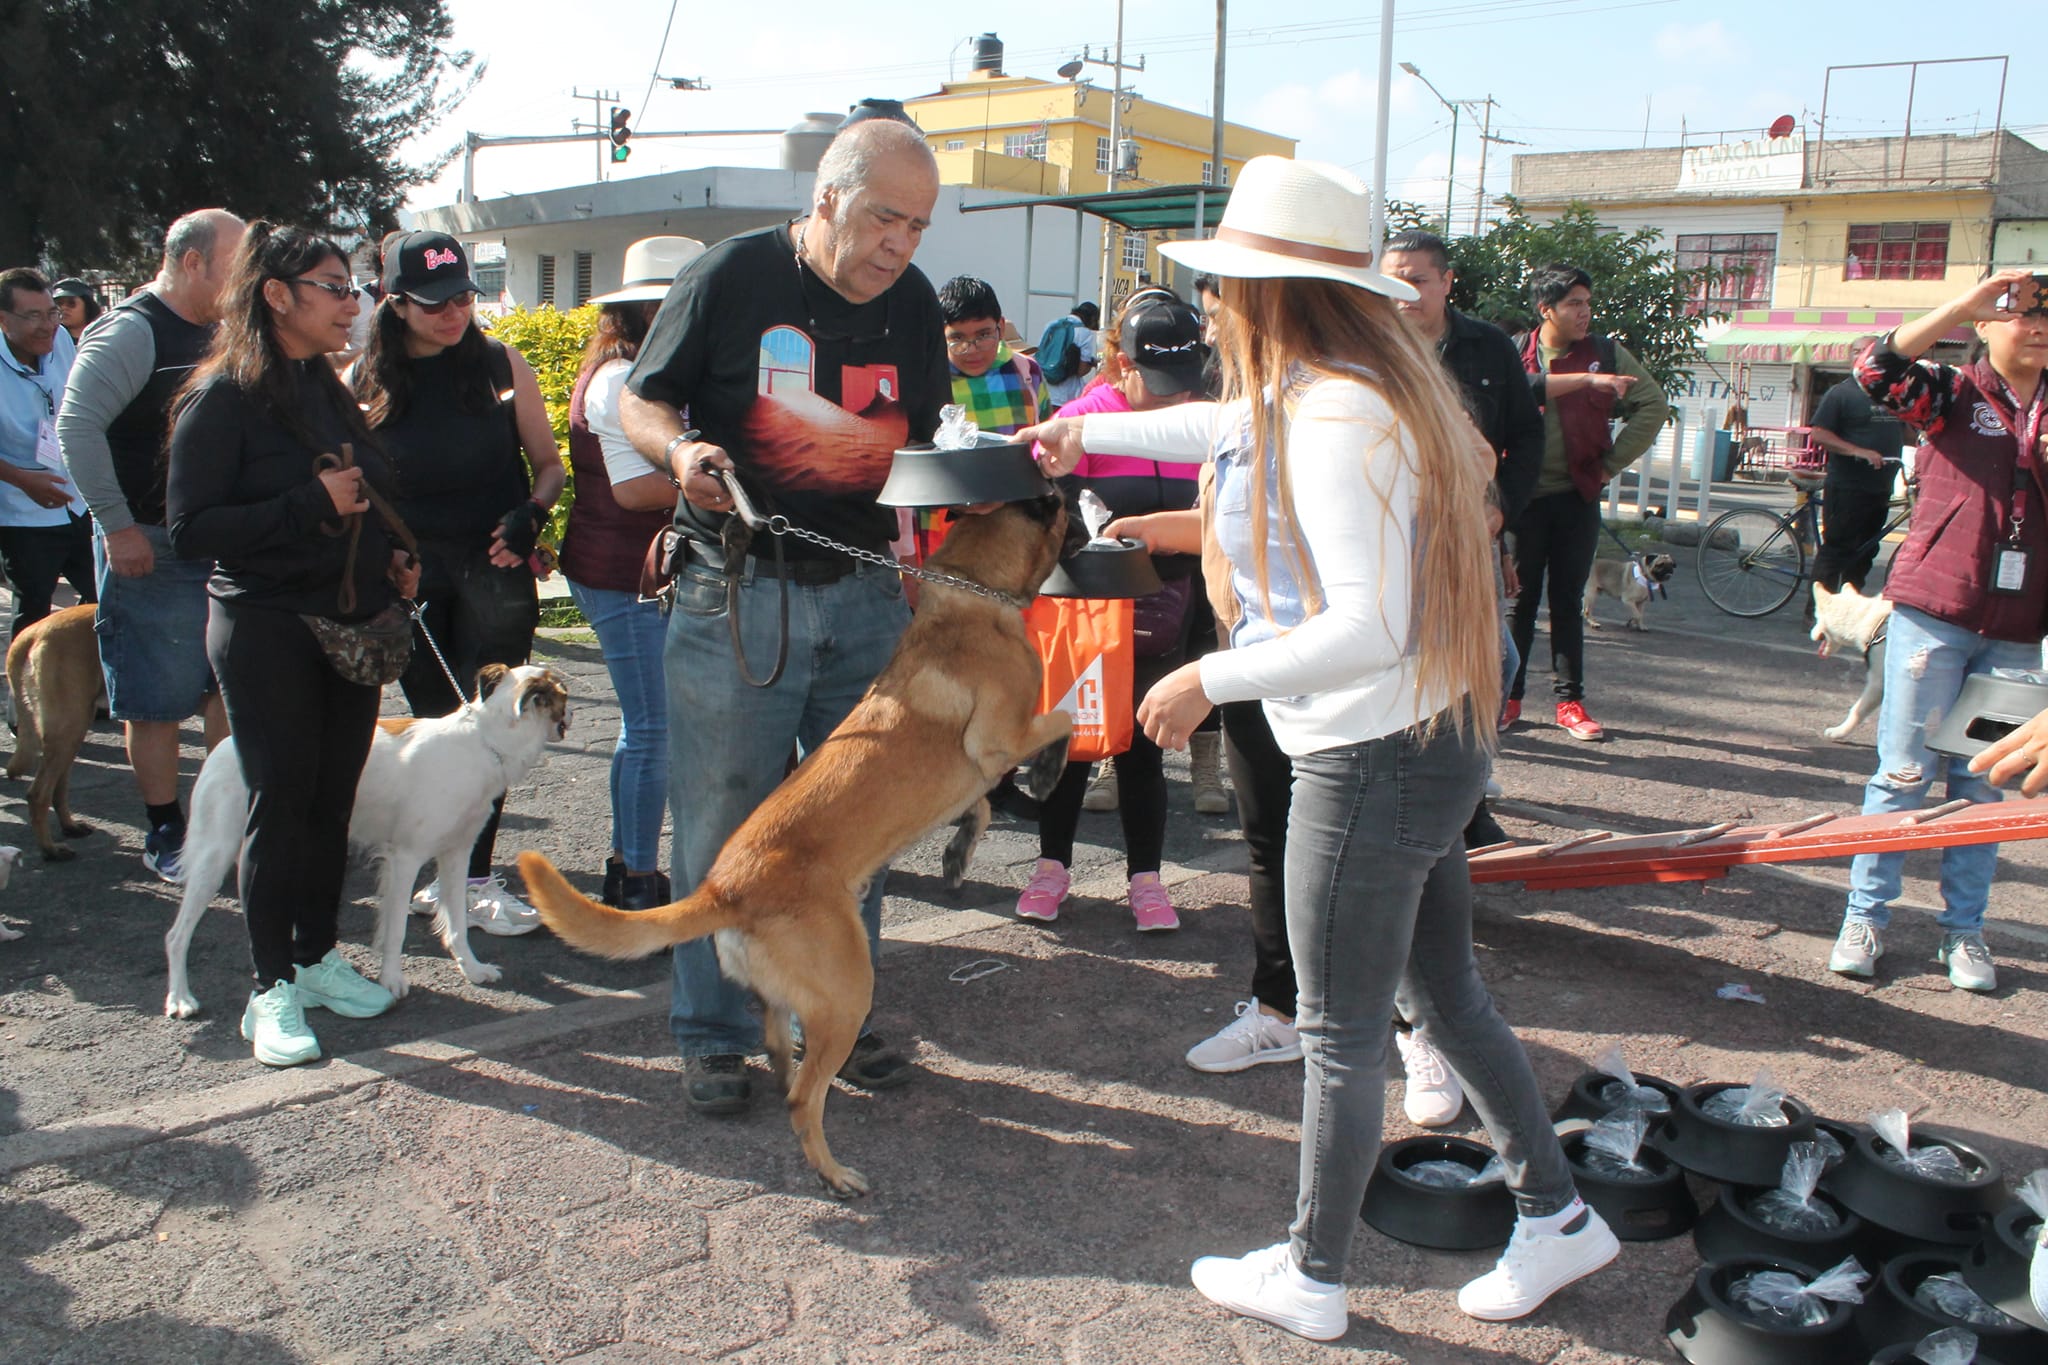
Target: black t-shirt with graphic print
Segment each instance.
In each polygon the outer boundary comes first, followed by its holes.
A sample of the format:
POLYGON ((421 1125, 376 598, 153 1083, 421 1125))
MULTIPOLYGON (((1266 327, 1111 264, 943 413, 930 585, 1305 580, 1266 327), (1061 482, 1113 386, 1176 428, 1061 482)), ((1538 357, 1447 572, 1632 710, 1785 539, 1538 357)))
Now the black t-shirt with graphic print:
MULTIPOLYGON (((787 224, 731 237, 698 257, 670 287, 627 382, 634 394, 683 409, 703 440, 726 450, 756 498, 800 526, 863 549, 881 552, 896 535, 896 512, 875 502, 897 448, 931 438, 952 392, 937 298, 926 277, 913 265, 885 293, 863 305, 851 304, 798 261, 787 224)), ((715 544, 724 516, 704 512, 679 497, 675 525, 684 534, 715 544)), ((789 558, 830 557, 803 542, 785 541, 789 558)))

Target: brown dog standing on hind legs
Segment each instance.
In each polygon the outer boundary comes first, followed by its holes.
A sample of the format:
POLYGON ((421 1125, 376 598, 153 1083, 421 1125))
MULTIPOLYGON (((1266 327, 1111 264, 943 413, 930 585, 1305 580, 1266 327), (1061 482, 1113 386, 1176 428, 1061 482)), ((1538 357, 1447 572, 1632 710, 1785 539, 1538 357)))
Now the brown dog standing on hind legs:
POLYGON ((68 803, 68 783, 73 763, 92 725, 99 702, 105 694, 95 631, 96 606, 84 604, 63 609, 25 627, 10 643, 5 661, 17 734, 16 749, 6 768, 6 777, 16 779, 35 769, 28 794, 29 822, 46 861, 70 860, 76 853, 54 840, 48 827, 53 805, 62 834, 69 839, 93 833, 92 827, 73 818, 68 803))
POLYGON ((943 859, 947 883, 957 887, 990 817, 985 792, 1028 759, 1028 788, 1039 800, 1049 795, 1064 769, 1071 719, 1063 711, 1037 715, 1042 668, 1019 614, 1063 552, 1067 519, 1060 498, 1048 496, 959 519, 928 567, 994 589, 1001 599, 926 580, 917 610, 891 661, 851 713, 746 820, 722 848, 702 886, 687 898, 663 908, 629 913, 601 905, 576 892, 544 856, 526 851, 517 860, 531 899, 556 935, 584 950, 615 958, 641 957, 669 945, 717 933, 720 961, 731 978, 752 988, 763 1001, 766 1045, 806 1158, 836 1196, 866 1193, 867 1179, 834 1159, 822 1132, 822 1106, 832 1078, 849 1055, 871 1004, 873 975, 859 904, 865 887, 896 855, 945 822, 958 826, 943 859), (804 1030, 805 1058, 792 1064, 792 1015, 804 1030))

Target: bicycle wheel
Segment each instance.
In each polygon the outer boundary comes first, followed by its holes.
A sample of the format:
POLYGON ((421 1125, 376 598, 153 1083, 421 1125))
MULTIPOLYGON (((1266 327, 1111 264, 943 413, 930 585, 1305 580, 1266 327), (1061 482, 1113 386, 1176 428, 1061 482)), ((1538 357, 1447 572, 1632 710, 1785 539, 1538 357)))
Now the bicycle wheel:
POLYGON ((1696 566, 1700 584, 1708 600, 1724 612, 1741 617, 1760 617, 1781 608, 1797 594, 1806 571, 1806 550, 1790 527, 1788 518, 1761 508, 1737 508, 1718 517, 1702 535, 1696 566))

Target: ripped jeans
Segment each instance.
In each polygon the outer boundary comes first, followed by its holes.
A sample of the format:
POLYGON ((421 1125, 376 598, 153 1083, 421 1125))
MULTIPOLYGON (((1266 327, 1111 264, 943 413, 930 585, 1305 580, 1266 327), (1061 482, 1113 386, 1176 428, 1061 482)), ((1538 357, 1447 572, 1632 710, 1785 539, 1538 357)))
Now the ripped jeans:
MULTIPOLYGON (((1999 669, 2036 670, 2042 667, 2042 648, 2036 643, 1996 641, 1902 605, 1894 608, 1888 627, 1883 698, 1878 721, 1878 767, 1866 787, 1863 814, 1903 812, 1921 809, 1935 780, 1946 777, 1946 798, 1985 803, 2001 801, 2001 793, 1982 777, 1968 772, 1964 762, 1928 750, 1925 736, 1953 707, 1966 676, 1999 669)), ((1939 881, 1946 911, 1937 920, 1945 932, 1980 933, 1999 851, 1996 843, 1944 848, 1939 881)), ((1901 892, 1904 852, 1859 855, 1853 860, 1846 918, 1885 927, 1890 904, 1901 892)))

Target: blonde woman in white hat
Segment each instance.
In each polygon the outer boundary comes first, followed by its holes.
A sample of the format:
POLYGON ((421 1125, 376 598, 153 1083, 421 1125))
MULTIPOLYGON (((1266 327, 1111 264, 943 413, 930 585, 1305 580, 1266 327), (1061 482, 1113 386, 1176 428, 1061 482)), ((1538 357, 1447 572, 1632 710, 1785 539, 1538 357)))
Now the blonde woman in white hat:
POLYGON ((673 899, 658 847, 668 791, 666 703, 662 656, 666 625, 660 606, 639 596, 639 572, 650 539, 670 524, 676 493, 665 474, 636 452, 619 423, 619 396, 657 308, 676 276, 707 248, 689 237, 667 236, 638 240, 626 250, 623 288, 590 300, 602 308, 569 401, 569 455, 576 491, 560 553, 560 566, 577 605, 596 633, 622 714, 611 765, 612 839, 604 870, 603 901, 624 909, 648 909, 673 899))
POLYGON ((1498 1267, 1460 1290, 1460 1308, 1488 1321, 1520 1317, 1617 1254, 1616 1237, 1579 1199, 1524 1050, 1497 1012, 1473 960, 1470 885, 1460 833, 1481 793, 1500 691, 1497 613, 1488 548, 1485 491, 1492 466, 1439 363, 1415 341, 1390 302, 1414 291, 1372 269, 1366 187, 1336 166, 1260 157, 1245 167, 1214 239, 1165 244, 1165 255, 1223 281, 1218 333, 1226 401, 1049 423, 1017 436, 1043 442, 1048 473, 1062 474, 1082 452, 1216 461, 1213 537, 1227 557, 1241 612, 1227 647, 1169 674, 1143 698, 1137 718, 1161 747, 1180 747, 1214 704, 1259 698, 1294 772, 1285 869, 1288 932, 1299 984, 1297 1020, 1306 1068, 1297 1207, 1287 1240, 1239 1258, 1204 1257, 1193 1264, 1193 1283, 1215 1302, 1315 1340, 1336 1339, 1348 1326, 1343 1279, 1365 1187, 1381 1144, 1385 1059, 1396 990, 1405 983, 1425 1024, 1461 1078, 1504 1161, 1521 1216, 1498 1267))

